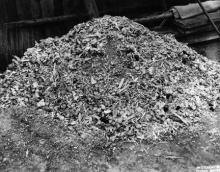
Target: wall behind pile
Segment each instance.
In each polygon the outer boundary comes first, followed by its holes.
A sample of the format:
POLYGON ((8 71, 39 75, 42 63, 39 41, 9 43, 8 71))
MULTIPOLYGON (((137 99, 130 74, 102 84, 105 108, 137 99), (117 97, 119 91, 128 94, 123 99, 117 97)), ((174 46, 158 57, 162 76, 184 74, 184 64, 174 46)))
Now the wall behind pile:
POLYGON ((80 16, 86 13, 85 8, 83 8, 83 1, 77 0, 1 0, 0 3, 0 42, 0 69, 4 71, 6 66, 11 60, 13 55, 22 56, 23 52, 29 47, 32 47, 37 40, 51 36, 59 36, 65 33, 75 24, 84 19, 80 17, 80 16))
MULTIPOLYGON (((165 2, 169 0, 136 0, 138 1, 130 0, 0 0, 0 68, 0 72, 5 70, 6 66, 11 62, 13 55, 21 56, 27 48, 32 47, 36 41, 48 37, 60 36, 66 33, 73 26, 78 23, 90 19, 94 13, 98 13, 99 14, 94 16, 101 16, 105 14, 126 16, 131 17, 135 17, 147 13, 152 13, 157 11, 161 11, 173 4, 172 1, 165 2), (95 2, 96 12, 91 11, 95 2)), ((177 1, 186 2, 180 0, 177 1)))

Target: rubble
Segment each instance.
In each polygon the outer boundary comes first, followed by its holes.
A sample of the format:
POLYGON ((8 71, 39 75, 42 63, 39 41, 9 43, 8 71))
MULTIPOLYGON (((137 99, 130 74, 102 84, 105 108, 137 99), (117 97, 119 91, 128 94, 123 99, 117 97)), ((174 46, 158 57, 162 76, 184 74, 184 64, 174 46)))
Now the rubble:
POLYGON ((82 127, 92 131, 101 131, 112 140, 125 138, 133 140, 150 138, 156 139, 167 133, 173 134, 183 127, 192 127, 202 119, 215 117, 220 111, 220 66, 217 62, 211 61, 195 52, 185 44, 179 42, 171 35, 164 35, 151 31, 145 27, 124 17, 117 17, 105 16, 75 26, 70 32, 59 38, 50 38, 42 40, 33 47, 28 49, 22 58, 16 58, 2 77, 0 81, 0 108, 6 108, 15 106, 32 108, 45 113, 64 122, 67 126, 81 133, 77 128, 82 127))

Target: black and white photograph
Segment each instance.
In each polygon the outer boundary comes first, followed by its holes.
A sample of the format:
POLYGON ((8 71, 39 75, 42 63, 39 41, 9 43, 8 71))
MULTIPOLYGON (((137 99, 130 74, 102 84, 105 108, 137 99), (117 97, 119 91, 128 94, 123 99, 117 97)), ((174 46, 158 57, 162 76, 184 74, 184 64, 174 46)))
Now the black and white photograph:
POLYGON ((0 172, 220 172, 220 0, 0 0, 0 172))

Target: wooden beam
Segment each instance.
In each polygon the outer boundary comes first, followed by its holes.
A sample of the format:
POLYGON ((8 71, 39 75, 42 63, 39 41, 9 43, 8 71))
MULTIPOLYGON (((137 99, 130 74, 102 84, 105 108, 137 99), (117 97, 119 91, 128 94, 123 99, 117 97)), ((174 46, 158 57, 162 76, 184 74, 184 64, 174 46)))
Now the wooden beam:
POLYGON ((99 13, 97 5, 95 0, 84 0, 84 3, 87 10, 88 14, 90 17, 91 18, 98 17, 99 15, 99 13))
POLYGON ((145 23, 159 20, 172 18, 173 17, 173 13, 168 11, 169 12, 167 12, 157 15, 145 16, 147 17, 132 19, 136 22, 145 23))
POLYGON ((8 27, 6 28, 22 27, 28 26, 43 25, 41 24, 55 23, 59 22, 68 21, 79 19, 79 16, 75 15, 68 15, 64 16, 52 17, 39 19, 29 20, 23 20, 15 22, 4 23, 3 25, 8 27))

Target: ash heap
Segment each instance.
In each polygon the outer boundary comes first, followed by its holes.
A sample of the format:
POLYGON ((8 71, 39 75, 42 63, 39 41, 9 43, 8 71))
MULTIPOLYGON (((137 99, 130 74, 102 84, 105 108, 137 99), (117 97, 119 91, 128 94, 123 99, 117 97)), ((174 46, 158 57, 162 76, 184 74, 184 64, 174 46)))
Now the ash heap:
POLYGON ((179 42, 171 35, 161 35, 148 29, 141 25, 132 21, 125 17, 117 17, 105 16, 75 26, 70 32, 59 38, 50 38, 42 40, 33 47, 28 49, 22 58, 16 58, 4 74, 4 78, 0 79, 0 108, 8 108, 16 106, 34 109, 61 121, 71 128, 86 128, 92 131, 102 131, 110 138, 127 138, 138 139, 157 138, 163 134, 170 133, 174 134, 179 128, 194 126, 205 118, 213 118, 220 113, 220 65, 198 54, 185 44, 179 42))

